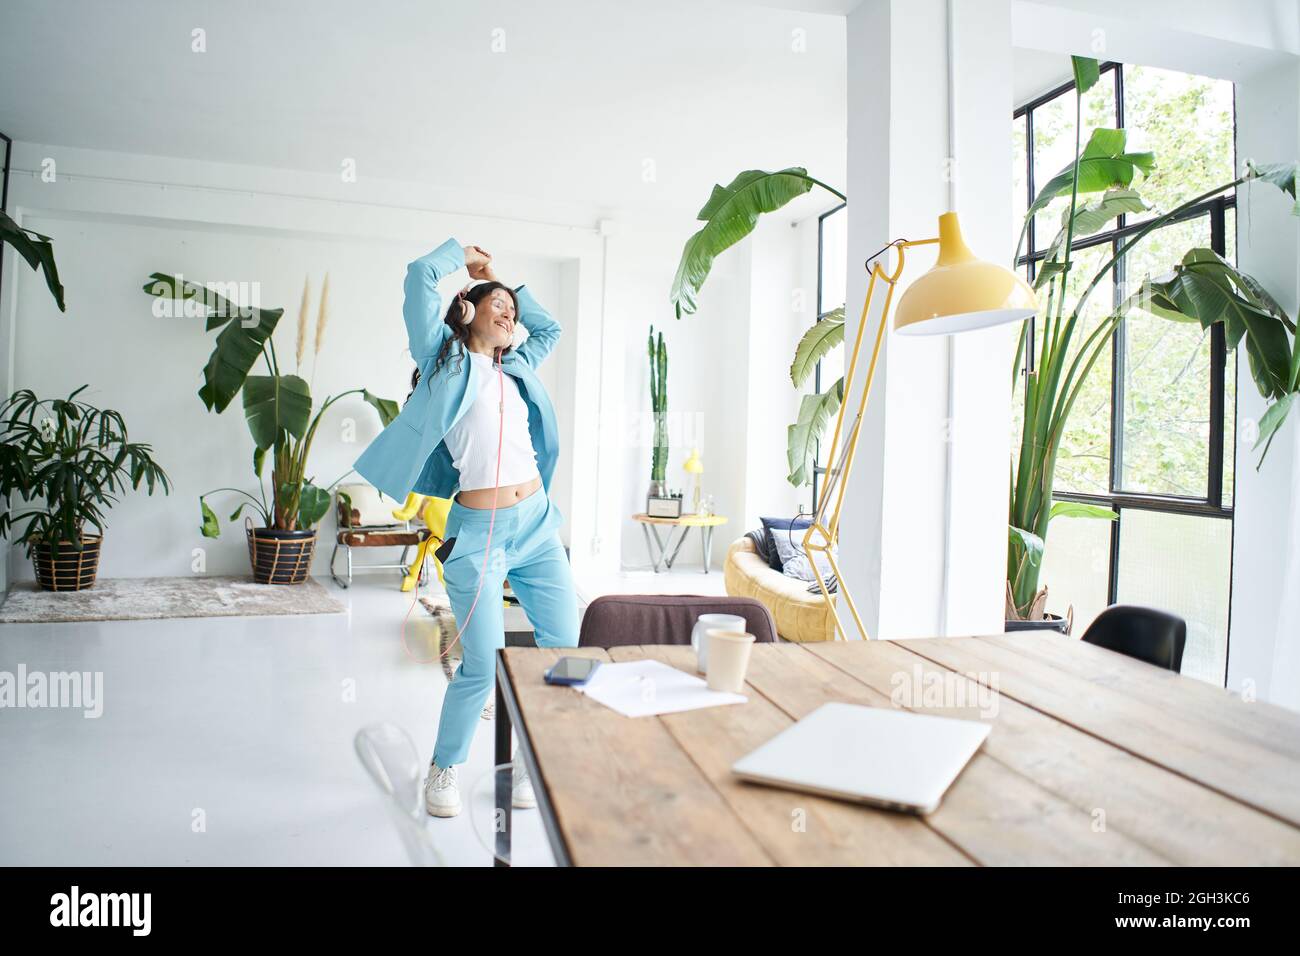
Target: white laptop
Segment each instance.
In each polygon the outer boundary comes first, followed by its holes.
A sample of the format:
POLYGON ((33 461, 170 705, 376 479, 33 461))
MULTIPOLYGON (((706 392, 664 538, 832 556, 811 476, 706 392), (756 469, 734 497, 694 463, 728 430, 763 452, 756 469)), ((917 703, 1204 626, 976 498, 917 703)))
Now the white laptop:
POLYGON ((911 812, 928 813, 937 808, 945 792, 988 736, 991 727, 987 723, 918 714, 902 710, 834 702, 823 705, 733 764, 732 772, 747 780, 911 812))

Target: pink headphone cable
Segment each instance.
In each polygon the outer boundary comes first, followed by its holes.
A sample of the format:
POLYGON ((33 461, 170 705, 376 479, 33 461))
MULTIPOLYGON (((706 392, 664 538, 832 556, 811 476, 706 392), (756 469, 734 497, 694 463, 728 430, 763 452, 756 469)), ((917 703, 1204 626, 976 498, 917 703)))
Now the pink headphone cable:
POLYGON ((490 555, 491 541, 497 507, 497 494, 499 490, 499 480, 504 428, 504 378, 498 348, 495 357, 499 380, 500 394, 499 408, 500 422, 493 502, 484 554, 484 564, 474 598, 464 623, 459 629, 455 639, 437 656, 426 660, 415 657, 411 652, 406 640, 406 624, 409 617, 419 599, 419 573, 416 578, 415 595, 401 623, 401 645, 408 659, 421 664, 433 663, 448 655, 459 641, 473 614, 479 598, 490 555))

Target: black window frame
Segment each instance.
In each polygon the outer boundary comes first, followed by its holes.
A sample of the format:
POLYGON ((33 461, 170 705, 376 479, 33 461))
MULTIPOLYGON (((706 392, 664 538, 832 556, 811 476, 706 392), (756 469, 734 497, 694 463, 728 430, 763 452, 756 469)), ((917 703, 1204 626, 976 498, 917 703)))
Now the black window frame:
MULTIPOLYGON (((825 236, 825 221, 833 215, 846 208, 847 203, 842 202, 818 215, 817 236, 818 240, 817 265, 816 321, 820 322, 836 308, 842 306, 847 309, 847 302, 826 308, 823 298, 824 294, 823 271, 825 236)), ((815 512, 818 499, 820 479, 827 471, 826 467, 819 464, 822 440, 819 436, 815 441, 813 460, 812 489, 812 504, 809 509, 810 513, 815 512)), ((821 359, 814 366, 814 394, 819 394, 822 390, 821 375, 821 359)), ((847 348, 847 342, 843 347, 847 348)))
MULTIPOLYGON (((1111 413, 1107 494, 1054 490, 1053 499, 1094 504, 1111 508, 1120 516, 1110 524, 1107 604, 1118 602, 1120 547, 1124 509, 1216 518, 1233 522, 1233 506, 1223 500, 1223 482, 1227 369, 1227 351, 1224 329, 1216 323, 1210 330, 1209 443, 1205 497, 1181 496, 1125 491, 1122 480, 1123 465, 1125 321, 1119 322, 1111 338, 1111 413)), ((1026 209, 1035 199, 1033 119, 1035 109, 1076 88, 1072 79, 1022 104, 1013 111, 1013 124, 1023 118, 1025 125, 1025 171, 1026 209)), ((1236 208, 1236 194, 1217 197, 1192 207, 1160 228, 1202 218, 1209 220, 1212 250, 1226 257, 1227 211, 1236 208)), ((1107 244, 1113 251, 1150 221, 1128 222, 1128 215, 1119 216, 1113 228, 1073 242, 1072 248, 1079 251, 1107 244)), ((1109 60, 1100 66, 1102 81, 1109 77, 1114 86, 1116 126, 1124 129, 1124 64, 1109 60)), ((1025 270, 1031 284, 1047 249, 1036 249, 1034 220, 1028 226, 1025 252, 1016 259, 1017 268, 1025 270)), ((1112 271, 1113 307, 1120 304, 1126 278, 1126 262, 1120 259, 1112 271)), ((1229 582, 1228 623, 1224 670, 1221 681, 1225 685, 1232 610, 1231 582, 1229 582)), ((1032 362, 1036 318, 1029 319, 1028 361, 1032 362)), ((1237 461, 1233 446, 1234 487, 1237 461)), ((1239 383, 1233 379, 1234 397, 1239 383)), ((1233 140, 1236 123, 1234 103, 1233 140)))

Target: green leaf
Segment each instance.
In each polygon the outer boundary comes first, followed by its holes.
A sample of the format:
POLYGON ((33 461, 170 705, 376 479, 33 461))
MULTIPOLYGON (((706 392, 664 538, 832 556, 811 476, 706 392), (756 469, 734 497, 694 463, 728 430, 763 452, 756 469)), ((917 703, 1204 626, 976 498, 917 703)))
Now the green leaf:
POLYGON ((22 228, 0 208, 0 241, 9 243, 27 262, 32 268, 42 272, 46 283, 60 310, 66 312, 64 289, 59 278, 50 237, 22 228))
POLYGON ((303 481, 299 504, 299 518, 298 527, 302 530, 307 530, 316 526, 327 512, 330 505, 330 495, 328 491, 318 487, 307 481, 303 481))
POLYGON ((1100 66, 1098 60, 1091 58, 1075 56, 1071 56, 1072 68, 1076 86, 1079 95, 1087 93, 1098 81, 1100 73, 1100 66))
POLYGON ((265 457, 268 449, 264 447, 255 446, 253 456, 253 464, 255 475, 260 478, 262 477, 265 457))
MULTIPOLYGON (((1078 192, 1082 194, 1102 192, 1111 189, 1128 188, 1139 174, 1146 176, 1155 168, 1154 155, 1149 152, 1125 153, 1126 136, 1124 130, 1100 128, 1094 131, 1079 157, 1078 192)), ((1071 193, 1075 163, 1071 163, 1049 181, 1040 191, 1027 213, 1030 217, 1049 204, 1053 198, 1071 193)))
POLYGON ((1030 565, 1035 567, 1040 566, 1044 550, 1044 542, 1042 538, 1031 532, 1009 525, 1009 540, 1012 545, 1019 544, 1023 550, 1030 565))
POLYGON ((201 522, 200 531, 204 537, 213 538, 218 538, 220 535, 220 527, 218 518, 202 497, 200 498, 201 512, 201 522))
POLYGON ((1286 419, 1289 412, 1296 398, 1296 393, 1292 392, 1282 397, 1267 408, 1259 423, 1259 435, 1252 450, 1257 450, 1264 446, 1256 468, 1261 467, 1273 438, 1286 419))
POLYGON ((1039 263, 1033 284, 1036 290, 1041 289, 1065 271, 1064 264, 1059 261, 1045 260, 1039 263))
POLYGON ((1049 514, 1049 521, 1057 517, 1074 517, 1113 520, 1118 519, 1118 514, 1110 508, 1102 506, 1072 501, 1054 501, 1049 514))
POLYGON ((367 390, 363 389, 363 399, 377 410, 382 425, 386 427, 397 418, 400 409, 396 401, 392 400, 379 398, 367 390))
POLYGON ((697 217, 706 224, 687 241, 674 279, 670 296, 677 318, 696 312, 699 292, 708 276, 715 257, 750 234, 761 214, 776 211, 793 199, 810 191, 814 183, 802 167, 792 167, 776 172, 749 170, 742 172, 726 187, 715 185, 712 194, 697 217))
POLYGON ((819 361, 835 347, 843 342, 844 330, 844 307, 840 306, 828 313, 806 330, 797 346, 795 357, 790 369, 791 382, 797 390, 801 388, 819 361))
POLYGON ((1187 252, 1168 278, 1144 281, 1138 291, 1125 302, 1123 312, 1135 305, 1163 318, 1197 322, 1206 330, 1217 322, 1223 323, 1228 347, 1235 348, 1252 323, 1265 335, 1270 345, 1276 340, 1265 331, 1265 326, 1274 325, 1286 337, 1281 320, 1260 307, 1257 297, 1246 297, 1251 294, 1244 278, 1232 265, 1209 249, 1193 248, 1187 252))
POLYGON ((180 301, 199 300, 207 311, 206 330, 211 331, 224 325, 203 372, 205 383, 197 392, 209 411, 223 412, 243 386, 244 382, 282 316, 283 309, 242 309, 226 298, 196 283, 178 281, 177 277, 153 272, 143 287, 148 294, 180 301))
POLYGON ((1300 199, 1297 195, 1297 176, 1300 172, 1300 162, 1294 161, 1276 164, 1257 165, 1248 160, 1247 165, 1249 177, 1253 179, 1260 179, 1277 187, 1289 195, 1293 199, 1292 215, 1300 215, 1300 199))
MULTIPOLYGON (((1134 189, 1114 189, 1093 200, 1080 204, 1076 211, 1071 242, 1096 233, 1123 214, 1147 212, 1151 207, 1134 189)), ((1062 226, 1048 248, 1045 259, 1052 260, 1059 258, 1066 240, 1069 211, 1068 207, 1062 211, 1062 226)), ((1035 287, 1040 287, 1036 280, 1035 287)))
POLYGON ((306 381, 296 375, 264 376, 250 376, 246 378, 243 389, 243 403, 248 424, 255 443, 260 449, 273 447, 282 430, 300 439, 306 432, 312 409, 310 390, 306 381))
POLYGON ((843 396, 843 377, 824 392, 804 395, 801 400, 798 422, 787 428, 787 456, 790 473, 787 480, 796 487, 810 484, 813 476, 815 443, 824 431, 830 417, 838 412, 843 396))

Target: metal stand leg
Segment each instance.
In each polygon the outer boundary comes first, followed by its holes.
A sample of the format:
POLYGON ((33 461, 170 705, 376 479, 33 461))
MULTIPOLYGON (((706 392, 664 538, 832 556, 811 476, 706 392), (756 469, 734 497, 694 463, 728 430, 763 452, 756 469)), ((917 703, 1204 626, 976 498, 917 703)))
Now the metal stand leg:
POLYGON ((703 526, 701 529, 701 540, 703 563, 703 573, 708 574, 710 570, 711 556, 711 538, 712 526, 703 526))
MULTIPOLYGON (((495 866, 506 867, 510 865, 512 812, 512 775, 496 769, 495 789, 494 827, 496 832, 495 866)), ((494 764, 497 768, 510 763, 511 725, 499 677, 495 694, 495 745, 494 764)))
MULTIPOLYGON (((667 558, 666 564, 670 570, 676 558, 682 544, 687 536, 688 531, 690 530, 689 526, 681 526, 676 545, 673 549, 671 556, 667 558)), ((668 535, 668 543, 672 545, 672 538, 675 528, 670 528, 668 535)))

